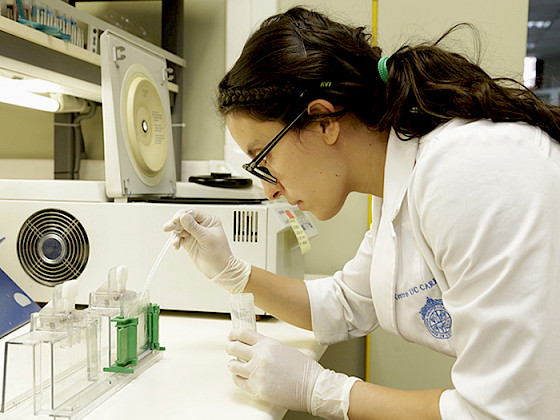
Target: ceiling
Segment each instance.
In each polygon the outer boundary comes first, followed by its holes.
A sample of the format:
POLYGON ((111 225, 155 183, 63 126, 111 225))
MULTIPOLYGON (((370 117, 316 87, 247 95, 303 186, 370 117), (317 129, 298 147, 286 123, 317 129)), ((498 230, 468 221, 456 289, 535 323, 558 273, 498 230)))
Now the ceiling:
POLYGON ((529 21, 551 21, 552 23, 547 29, 539 28, 528 28, 527 50, 527 55, 534 56, 541 59, 560 56, 560 0, 529 0, 529 21))

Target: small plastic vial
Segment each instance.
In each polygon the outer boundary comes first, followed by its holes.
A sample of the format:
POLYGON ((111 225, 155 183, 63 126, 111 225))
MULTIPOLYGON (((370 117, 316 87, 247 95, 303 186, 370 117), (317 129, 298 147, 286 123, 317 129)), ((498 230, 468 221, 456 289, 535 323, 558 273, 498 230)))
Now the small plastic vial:
POLYGON ((254 301, 254 297, 252 293, 242 293, 240 294, 232 295, 230 302, 231 317, 233 325, 233 329, 240 329, 247 328, 256 331, 256 319, 254 301))

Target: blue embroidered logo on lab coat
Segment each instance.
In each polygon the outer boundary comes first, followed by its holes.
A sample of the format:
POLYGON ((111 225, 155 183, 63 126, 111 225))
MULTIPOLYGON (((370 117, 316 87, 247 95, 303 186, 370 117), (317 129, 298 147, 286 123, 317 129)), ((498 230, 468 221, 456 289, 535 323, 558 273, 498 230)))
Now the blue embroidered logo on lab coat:
POLYGON ((429 332, 437 339, 449 339, 452 335, 451 331, 452 327, 452 319, 450 315, 444 307, 442 299, 432 299, 428 297, 426 303, 419 313, 421 315, 425 325, 429 332))

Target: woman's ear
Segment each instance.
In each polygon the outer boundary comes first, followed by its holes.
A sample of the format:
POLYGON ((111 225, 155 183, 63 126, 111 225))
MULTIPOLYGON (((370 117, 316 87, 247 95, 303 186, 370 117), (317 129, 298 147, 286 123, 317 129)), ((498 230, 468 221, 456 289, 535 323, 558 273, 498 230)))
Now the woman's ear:
MULTIPOLYGON (((335 144, 339 137, 340 131, 340 125, 338 119, 327 118, 325 120, 320 122, 318 126, 321 130, 321 134, 325 143, 329 145, 335 144)), ((318 116, 331 114, 335 112, 335 106, 329 102, 323 99, 317 99, 308 104, 308 111, 309 115, 314 115, 318 116)))

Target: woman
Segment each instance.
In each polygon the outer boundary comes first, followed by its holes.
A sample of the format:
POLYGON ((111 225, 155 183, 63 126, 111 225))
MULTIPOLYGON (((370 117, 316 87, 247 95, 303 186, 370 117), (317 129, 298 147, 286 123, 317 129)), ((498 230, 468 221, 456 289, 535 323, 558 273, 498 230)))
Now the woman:
POLYGON ((283 197, 324 221, 336 215, 352 190, 374 195, 373 222, 354 258, 331 277, 309 282, 279 277, 233 257, 217 218, 191 210, 178 213, 165 229, 178 233, 177 247, 183 246, 207 276, 233 293, 254 292, 257 306, 283 320, 313 331, 320 343, 329 344, 370 333, 379 326, 403 338, 457 358, 451 374, 455 390, 397 391, 328 371, 295 350, 250 331, 233 331, 228 351, 238 359, 229 366, 239 387, 275 404, 329 418, 430 419, 555 418, 560 407, 559 319, 560 269, 560 109, 545 104, 523 88, 492 79, 474 63, 435 44, 401 48, 387 60, 362 29, 345 26, 311 11, 297 7, 267 20, 247 42, 240 58, 219 84, 219 107, 235 141, 254 160, 243 167, 263 179, 264 191, 269 199, 283 197))

